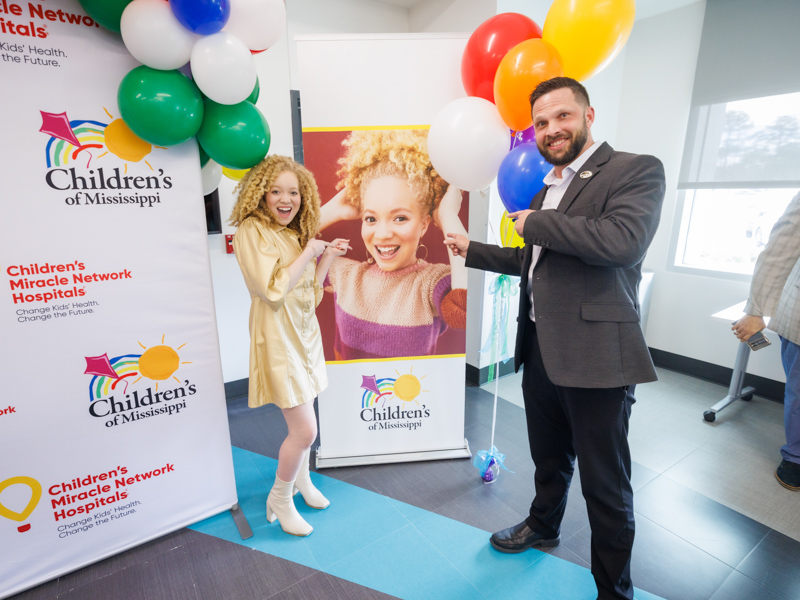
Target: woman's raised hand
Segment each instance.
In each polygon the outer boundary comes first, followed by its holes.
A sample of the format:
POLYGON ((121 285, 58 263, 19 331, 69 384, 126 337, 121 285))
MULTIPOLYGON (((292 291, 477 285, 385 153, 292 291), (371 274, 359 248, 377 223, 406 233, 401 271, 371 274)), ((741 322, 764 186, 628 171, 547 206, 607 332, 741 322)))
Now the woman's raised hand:
POLYGON ((453 185, 449 185, 447 190, 438 206, 434 211, 432 216, 435 225, 441 229, 454 219, 459 220, 458 216, 461 209, 462 201, 462 191, 453 185))
POLYGON ((340 191, 327 203, 323 206, 328 208, 331 214, 335 219, 335 221, 354 220, 360 218, 360 212, 358 208, 347 201, 347 187, 340 191))

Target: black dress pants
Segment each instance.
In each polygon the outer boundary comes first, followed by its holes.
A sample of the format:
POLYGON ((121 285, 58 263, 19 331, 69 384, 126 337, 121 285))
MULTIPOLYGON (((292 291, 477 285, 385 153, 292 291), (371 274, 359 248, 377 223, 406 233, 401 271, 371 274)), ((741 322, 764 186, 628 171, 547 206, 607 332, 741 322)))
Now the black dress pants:
POLYGON ((607 389, 562 387, 554 385, 548 378, 543 365, 534 322, 526 322, 524 368, 522 385, 531 454, 535 467, 535 495, 527 522, 531 529, 549 538, 559 536, 576 457, 579 463, 582 492, 586 502, 591 530, 591 570, 597 586, 599 600, 633 599, 630 564, 634 533, 633 493, 630 481, 631 461, 627 438, 628 424, 633 398, 633 386, 607 389))

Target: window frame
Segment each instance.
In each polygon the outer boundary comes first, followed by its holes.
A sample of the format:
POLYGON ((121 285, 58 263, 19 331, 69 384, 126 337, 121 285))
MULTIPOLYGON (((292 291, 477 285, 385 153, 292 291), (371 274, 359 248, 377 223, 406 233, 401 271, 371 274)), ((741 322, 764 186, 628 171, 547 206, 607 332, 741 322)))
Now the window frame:
MULTIPOLYGON (((780 180, 760 181, 750 180, 728 181, 703 181, 700 172, 712 166, 704 161, 700 153, 709 151, 706 145, 710 129, 713 125, 712 113, 715 107, 724 107, 723 114, 727 114, 727 105, 739 99, 732 99, 727 101, 708 105, 692 106, 690 112, 676 193, 676 200, 669 245, 667 271, 725 280, 747 282, 751 280, 753 274, 747 274, 693 266, 678 263, 684 254, 691 224, 691 212, 694 208, 687 205, 695 199, 689 199, 690 193, 699 190, 746 190, 779 189, 795 190, 800 189, 800 180, 780 180)), ((770 94, 757 98, 766 98, 784 94, 770 94)))

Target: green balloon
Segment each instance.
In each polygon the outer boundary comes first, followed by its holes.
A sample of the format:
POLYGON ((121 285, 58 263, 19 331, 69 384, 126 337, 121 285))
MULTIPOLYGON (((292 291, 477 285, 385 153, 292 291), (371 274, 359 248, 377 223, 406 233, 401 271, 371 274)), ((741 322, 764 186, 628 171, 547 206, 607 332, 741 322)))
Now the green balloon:
POLYGON ((120 33, 120 26, 121 16, 124 10, 133 0, 78 0, 89 16, 102 26, 112 31, 120 33))
POLYGON ((260 86, 258 78, 257 79, 253 90, 246 100, 254 105, 257 101, 260 93, 260 86))
POLYGON ((198 143, 199 157, 200 155, 200 162, 201 168, 205 166, 209 160, 210 158, 208 155, 198 143))
POLYGON ((201 93, 194 83, 177 70, 163 71, 144 66, 139 66, 130 71, 123 79, 119 87, 117 97, 121 117, 134 133, 142 139, 154 145, 169 146, 180 144, 196 135, 203 121, 204 109, 201 93))
POLYGON ((248 101, 233 105, 225 105, 206 100, 203 122, 197 135, 199 141, 203 148, 212 159, 224 167, 236 170, 249 169, 259 163, 267 154, 271 138, 268 123, 260 111, 248 101))

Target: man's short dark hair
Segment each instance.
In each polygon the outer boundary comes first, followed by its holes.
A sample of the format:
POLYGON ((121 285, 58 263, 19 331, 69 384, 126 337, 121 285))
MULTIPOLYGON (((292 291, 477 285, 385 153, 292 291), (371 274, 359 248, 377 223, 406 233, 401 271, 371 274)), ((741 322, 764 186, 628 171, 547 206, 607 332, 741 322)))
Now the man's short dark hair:
POLYGON ((591 106, 587 90, 581 83, 574 79, 567 77, 556 77, 542 82, 534 89, 529 98, 531 109, 532 111, 535 101, 544 95, 563 88, 568 88, 572 90, 577 101, 586 107, 591 106))

